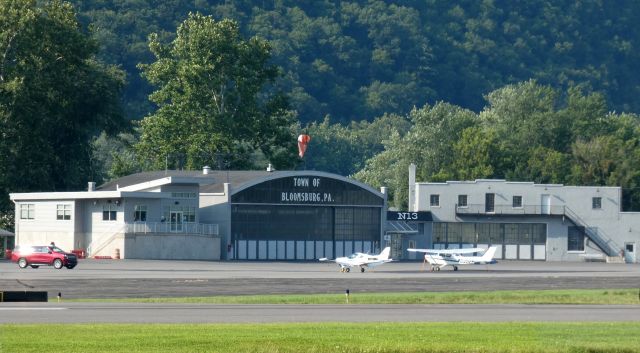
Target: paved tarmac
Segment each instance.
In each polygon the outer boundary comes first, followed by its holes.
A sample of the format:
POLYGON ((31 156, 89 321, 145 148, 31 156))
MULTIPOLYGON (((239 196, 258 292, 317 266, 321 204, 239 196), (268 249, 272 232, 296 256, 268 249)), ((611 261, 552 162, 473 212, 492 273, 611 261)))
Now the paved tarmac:
POLYGON ((311 322, 511 322, 519 321, 534 322, 573 322, 580 321, 603 322, 626 322, 637 321, 640 316, 640 305, 634 305, 478 305, 285 305, 227 305, 205 304, 158 304, 124 303, 71 303, 63 304, 41 303, 6 303, 0 306, 0 323, 254 323, 311 322))
POLYGON ((610 264, 590 262, 573 263, 502 261, 497 264, 460 267, 460 271, 445 270, 438 272, 421 271, 421 262, 394 262, 377 267, 376 271, 341 273, 334 263, 302 262, 226 262, 138 260, 81 260, 76 268, 58 270, 48 267, 20 269, 16 264, 5 261, 0 261, 0 290, 34 290, 47 291, 52 299, 60 292, 64 298, 105 298, 205 296, 224 295, 320 293, 343 293, 348 288, 352 293, 363 292, 448 291, 517 289, 640 288, 640 264, 610 264))
POLYGON ((418 262, 395 262, 378 267, 376 271, 341 273, 335 264, 311 262, 230 262, 119 260, 81 260, 77 268, 57 270, 50 267, 19 269, 15 263, 0 260, 0 291, 19 290, 48 291, 50 299, 62 292, 63 302, 37 303, 0 303, 0 323, 181 323, 226 322, 388 322, 449 321, 469 322, 486 321, 637 321, 640 316, 640 305, 594 305, 582 306, 560 305, 235 305, 193 304, 105 303, 84 303, 64 302, 67 298, 100 298, 167 297, 258 294, 311 293, 343 293, 347 288, 354 294, 367 292, 498 290, 502 289, 640 288, 640 264, 566 263, 504 261, 495 265, 461 267, 461 271, 424 272, 418 262))

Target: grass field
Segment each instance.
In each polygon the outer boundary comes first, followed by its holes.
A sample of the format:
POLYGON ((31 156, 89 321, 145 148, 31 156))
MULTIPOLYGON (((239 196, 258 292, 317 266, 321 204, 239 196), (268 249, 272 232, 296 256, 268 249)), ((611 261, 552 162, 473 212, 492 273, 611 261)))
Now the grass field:
POLYGON ((341 352, 349 353, 364 352, 589 352, 638 352, 640 348, 640 322, 628 323, 389 323, 263 324, 198 324, 192 325, 170 324, 26 325, 0 325, 0 352, 62 352, 69 353, 130 352, 134 353, 151 352, 341 352))
MULTIPOLYGON (((595 289, 593 290, 534 290, 512 291, 439 292, 395 293, 350 293, 349 304, 640 304, 640 289, 595 289)), ((234 296, 195 297, 173 298, 138 298, 116 299, 88 299, 75 301, 114 301, 164 303, 201 303, 224 304, 340 304, 346 302, 346 294, 320 294, 316 295, 268 295, 234 296)))

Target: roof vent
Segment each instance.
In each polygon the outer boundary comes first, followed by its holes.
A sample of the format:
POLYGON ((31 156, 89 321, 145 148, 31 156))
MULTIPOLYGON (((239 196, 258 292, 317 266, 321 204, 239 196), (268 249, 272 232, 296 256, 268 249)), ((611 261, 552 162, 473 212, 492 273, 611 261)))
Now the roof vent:
POLYGON ((208 175, 211 169, 209 166, 204 166, 203 169, 203 173, 204 175, 208 175))
POLYGON ((91 192, 96 190, 96 182, 88 182, 88 191, 91 192))
POLYGON ((266 171, 271 172, 275 171, 275 169, 270 162, 267 167, 266 171))

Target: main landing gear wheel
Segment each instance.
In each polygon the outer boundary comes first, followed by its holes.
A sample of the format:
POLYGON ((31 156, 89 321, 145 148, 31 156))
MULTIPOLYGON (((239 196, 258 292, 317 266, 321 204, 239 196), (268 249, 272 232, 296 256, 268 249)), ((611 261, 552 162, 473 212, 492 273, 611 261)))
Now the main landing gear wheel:
POLYGON ((453 267, 454 271, 458 271, 458 267, 456 266, 453 267))
POLYGON ((350 272, 350 268, 346 267, 348 268, 345 268, 345 272, 350 272))
POLYGON ((365 268, 361 268, 361 270, 360 268, 361 272, 365 272, 365 268))
POLYGON ((435 271, 437 272, 440 271, 440 267, 435 267, 435 271))

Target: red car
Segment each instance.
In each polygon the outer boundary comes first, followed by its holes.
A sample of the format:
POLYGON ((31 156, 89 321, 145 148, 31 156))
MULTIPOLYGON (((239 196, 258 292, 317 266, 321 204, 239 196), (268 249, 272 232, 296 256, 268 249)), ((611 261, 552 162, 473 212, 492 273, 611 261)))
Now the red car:
POLYGON ((17 247, 12 251, 11 261, 16 262, 20 268, 25 268, 30 265, 33 268, 37 268, 42 265, 48 266, 52 266, 57 269, 61 269, 63 266, 72 269, 77 265, 77 256, 72 253, 68 253, 61 249, 55 246, 50 245, 48 246, 31 246, 17 247))

